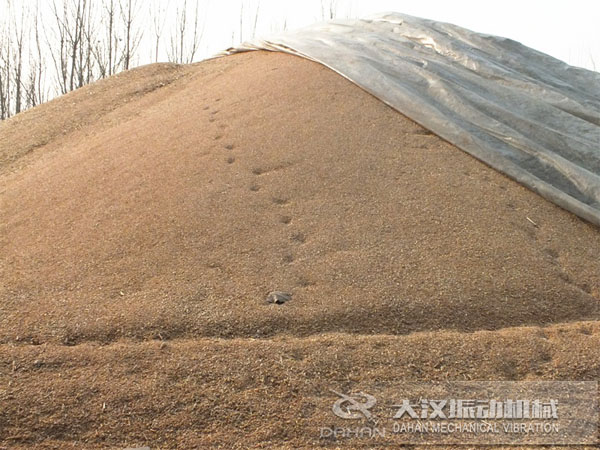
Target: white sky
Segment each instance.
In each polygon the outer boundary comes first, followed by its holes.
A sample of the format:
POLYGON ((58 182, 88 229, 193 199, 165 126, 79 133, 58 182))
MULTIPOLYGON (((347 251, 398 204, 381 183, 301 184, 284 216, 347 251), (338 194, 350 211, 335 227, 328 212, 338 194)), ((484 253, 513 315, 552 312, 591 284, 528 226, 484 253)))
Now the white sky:
MULTIPOLYGON (((570 64, 600 71, 600 0, 373 0, 333 0, 337 7, 339 17, 363 17, 374 13, 393 11, 456 24, 475 31, 507 37, 560 59, 570 64)), ((258 6, 259 12, 256 30, 257 36, 267 36, 282 29, 285 22, 290 30, 322 20, 322 4, 328 5, 332 0, 198 0, 206 22, 204 36, 195 60, 204 58, 240 42, 240 11, 243 4, 243 39, 251 39, 255 13, 258 6)), ((159 61, 167 61, 167 48, 171 35, 175 29, 176 10, 183 5, 184 0, 138 0, 139 13, 136 19, 143 32, 143 40, 135 64, 153 63, 153 23, 149 13, 150 9, 156 11, 159 6, 164 12, 164 28, 159 55, 159 61)), ((15 9, 34 10, 36 3, 40 5, 44 24, 50 27, 53 22, 50 6, 53 0, 8 0, 15 9)), ((8 22, 7 0, 0 0, 0 24, 8 22)), ((96 10, 100 10, 101 0, 90 0, 96 10)), ((188 11, 193 10, 196 0, 187 0, 188 11)), ((65 0, 54 0, 60 5, 65 0)))
MULTIPOLYGON (((595 62, 596 70, 600 70, 600 0, 497 0, 493 1, 471 0, 337 0, 338 10, 341 16, 360 17, 378 12, 393 11, 456 24, 475 31, 507 37, 560 59, 571 64, 593 69, 592 58, 595 62)), ((321 20, 321 0, 260 0, 257 34, 265 35, 277 30, 286 19, 288 28, 295 28, 321 20)), ((236 33, 233 41, 239 41, 239 15, 241 0, 209 0, 206 30, 206 39, 203 50, 210 54, 232 44, 232 33, 236 33)), ((246 28, 244 38, 250 38, 256 6, 259 0, 244 0, 244 13, 246 28)), ((179 0, 170 0, 171 8, 179 0)))

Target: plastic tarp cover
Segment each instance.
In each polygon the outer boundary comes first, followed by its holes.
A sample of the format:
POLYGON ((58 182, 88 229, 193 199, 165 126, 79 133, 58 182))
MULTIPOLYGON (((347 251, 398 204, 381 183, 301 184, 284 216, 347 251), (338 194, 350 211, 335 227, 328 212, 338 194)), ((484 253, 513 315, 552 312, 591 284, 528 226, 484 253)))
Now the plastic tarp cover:
POLYGON ((252 50, 282 51, 307 58, 329 67, 389 105, 454 145, 576 215, 600 226, 600 73, 570 66, 554 58, 506 38, 476 33, 457 26, 396 13, 385 13, 358 20, 340 20, 316 24, 299 30, 245 43, 217 56, 252 50))

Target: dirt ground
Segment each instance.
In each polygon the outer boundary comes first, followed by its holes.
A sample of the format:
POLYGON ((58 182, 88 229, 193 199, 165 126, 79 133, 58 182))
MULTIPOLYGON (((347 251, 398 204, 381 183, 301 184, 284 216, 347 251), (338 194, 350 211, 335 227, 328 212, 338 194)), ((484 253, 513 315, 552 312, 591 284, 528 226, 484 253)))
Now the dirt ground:
POLYGON ((450 145, 323 66, 289 55, 254 51, 186 66, 154 65, 136 69, 86 87, 0 123, 0 448, 121 448, 147 445, 153 448, 373 448, 386 444, 358 439, 320 439, 319 426, 336 421, 330 410, 336 392, 388 392, 403 380, 599 380, 600 370, 600 230, 550 203, 450 145), (264 302, 272 290, 289 291, 293 299, 281 305, 264 302))

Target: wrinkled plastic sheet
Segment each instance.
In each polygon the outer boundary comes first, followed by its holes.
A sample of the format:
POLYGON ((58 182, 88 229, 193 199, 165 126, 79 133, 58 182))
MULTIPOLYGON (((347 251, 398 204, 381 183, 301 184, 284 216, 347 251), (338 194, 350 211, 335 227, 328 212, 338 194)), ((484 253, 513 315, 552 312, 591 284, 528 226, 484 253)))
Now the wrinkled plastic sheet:
POLYGON ((395 13, 386 13, 359 20, 342 20, 316 24, 299 30, 245 43, 217 56, 252 50, 281 51, 304 57, 327 66, 426 128, 495 169, 500 171, 556 204, 600 227, 600 74, 572 66, 506 38, 476 33, 457 26, 395 13))

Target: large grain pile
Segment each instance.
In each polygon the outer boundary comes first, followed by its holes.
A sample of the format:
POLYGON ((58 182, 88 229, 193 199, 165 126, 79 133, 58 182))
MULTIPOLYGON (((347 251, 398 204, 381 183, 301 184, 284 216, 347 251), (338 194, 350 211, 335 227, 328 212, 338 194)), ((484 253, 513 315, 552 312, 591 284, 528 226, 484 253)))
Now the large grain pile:
POLYGON ((164 446, 373 446, 368 442, 321 442, 316 429, 330 418, 331 389, 363 390, 392 385, 400 379, 598 379, 600 372, 600 231, 463 153, 326 68, 290 55, 252 52, 185 66, 154 65, 135 70, 87 87, 0 124, 0 442, 9 445, 57 447, 73 442, 85 448, 136 445, 164 446), (290 291, 292 299, 281 306, 264 302, 271 290, 290 291))

